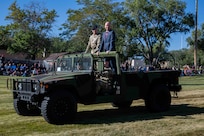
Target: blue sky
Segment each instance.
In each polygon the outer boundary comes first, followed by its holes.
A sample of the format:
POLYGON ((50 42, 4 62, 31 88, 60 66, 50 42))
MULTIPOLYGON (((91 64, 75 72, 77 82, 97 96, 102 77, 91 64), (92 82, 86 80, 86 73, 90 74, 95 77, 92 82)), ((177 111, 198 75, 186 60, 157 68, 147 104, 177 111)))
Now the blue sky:
MULTIPOLYGON (((169 50, 178 50, 182 48, 189 48, 187 47, 186 38, 187 38, 192 35, 191 34, 191 33, 186 34, 178 33, 177 34, 173 34, 170 40, 170 44, 171 44, 169 48, 169 50)), ((204 5, 204 0, 198 0, 198 30, 204 22, 204 10, 202 6, 204 5)), ((195 0, 182 0, 185 1, 187 3, 186 7, 186 11, 189 12, 196 14, 195 13, 195 9, 196 11, 195 4, 195 0)))
MULTIPOLYGON (((42 3, 44 7, 48 8, 49 10, 54 9, 58 12, 56 13, 60 16, 55 20, 57 20, 55 24, 55 28, 53 32, 53 35, 57 35, 57 28, 59 28, 62 23, 64 23, 67 18, 66 11, 69 9, 77 9, 80 7, 75 0, 37 0, 42 3)), ((173 34, 170 40, 169 40, 171 45, 170 46, 168 49, 169 50, 178 50, 182 48, 187 48, 186 38, 190 36, 190 33, 186 34, 176 33, 178 34, 173 34)), ((0 5, 1 12, 0 13, 0 25, 5 25, 10 22, 5 20, 5 18, 9 13, 8 9, 10 5, 15 1, 13 0, 1 0, 0 5)), ((200 28, 200 26, 203 22, 204 24, 204 9, 202 9, 202 7, 204 4, 204 0, 198 0, 198 28, 200 28)), ((188 12, 195 13, 195 0, 182 0, 184 1, 188 4, 187 5, 186 11, 188 12)), ((17 0, 18 5, 22 8, 32 0, 17 0)), ((114 0, 117 1, 124 1, 122 0, 114 0)))

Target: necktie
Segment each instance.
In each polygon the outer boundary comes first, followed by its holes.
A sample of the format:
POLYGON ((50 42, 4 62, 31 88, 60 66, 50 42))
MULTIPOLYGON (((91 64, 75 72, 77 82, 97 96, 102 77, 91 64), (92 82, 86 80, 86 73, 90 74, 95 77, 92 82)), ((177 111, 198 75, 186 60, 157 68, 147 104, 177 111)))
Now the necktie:
POLYGON ((105 33, 105 38, 109 37, 108 36, 108 32, 105 33))

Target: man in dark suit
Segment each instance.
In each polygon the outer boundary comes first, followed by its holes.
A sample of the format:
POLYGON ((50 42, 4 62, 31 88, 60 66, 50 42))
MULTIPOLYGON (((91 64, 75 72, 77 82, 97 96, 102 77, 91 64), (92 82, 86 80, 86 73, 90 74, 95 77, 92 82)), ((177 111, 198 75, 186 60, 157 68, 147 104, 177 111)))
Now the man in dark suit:
MULTIPOLYGON (((111 26, 110 22, 106 22, 105 25, 105 30, 107 31, 103 32, 101 42, 99 47, 99 51, 98 54, 103 51, 104 52, 109 53, 111 51, 116 51, 115 46, 115 32, 112 30, 110 24, 111 26)), ((111 68, 114 73, 116 69, 115 59, 111 58, 106 58, 106 60, 104 61, 109 62, 111 68)))
POLYGON ((111 29, 110 22, 106 22, 105 25, 105 30, 107 31, 103 32, 101 42, 99 48, 99 52, 104 51, 108 53, 111 51, 115 51, 115 32, 111 29))

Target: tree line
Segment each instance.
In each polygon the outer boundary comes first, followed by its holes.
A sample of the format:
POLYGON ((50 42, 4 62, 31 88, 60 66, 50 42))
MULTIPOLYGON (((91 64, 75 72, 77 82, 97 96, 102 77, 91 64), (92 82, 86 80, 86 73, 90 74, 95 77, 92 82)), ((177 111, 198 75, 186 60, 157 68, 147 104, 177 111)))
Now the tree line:
MULTIPOLYGON (((34 59, 38 56, 41 56, 43 52, 49 53, 60 52, 84 52, 86 48, 89 36, 91 33, 91 28, 93 25, 97 25, 100 32, 104 31, 104 24, 106 21, 110 21, 117 37, 116 44, 116 50, 124 55, 124 59, 135 54, 143 56, 148 64, 152 64, 155 58, 157 58, 161 52, 168 52, 168 48, 170 44, 169 40, 174 33, 189 33, 194 27, 194 22, 195 14, 185 12, 186 5, 185 1, 175 0, 125 0, 122 2, 116 2, 113 0, 77 0, 77 3, 82 7, 76 10, 67 9, 67 20, 59 27, 59 36, 52 36, 51 33, 55 22, 59 16, 55 10, 49 10, 40 3, 41 2, 32 1, 24 7, 19 7, 17 1, 13 2, 8 9, 9 13, 5 19, 11 22, 5 26, 0 26, 0 49, 5 49, 10 53, 26 53, 28 59, 34 59)), ((192 36, 187 39, 190 48, 170 52, 175 55, 179 64, 193 64, 192 51, 191 53, 194 42, 193 33, 192 31, 192 36)), ((199 48, 199 55, 202 55, 204 47, 202 47, 203 41, 203 27, 198 31, 199 35, 198 50, 199 48)), ((200 64, 204 63, 201 56, 200 59, 200 64)))

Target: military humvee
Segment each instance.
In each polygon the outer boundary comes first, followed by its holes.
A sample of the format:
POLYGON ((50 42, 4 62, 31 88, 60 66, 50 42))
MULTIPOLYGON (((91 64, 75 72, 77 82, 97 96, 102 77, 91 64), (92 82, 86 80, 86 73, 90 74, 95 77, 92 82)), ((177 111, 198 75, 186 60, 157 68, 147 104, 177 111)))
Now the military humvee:
POLYGON ((47 122, 53 124, 65 124, 74 121, 77 111, 77 105, 78 103, 86 105, 101 103, 111 103, 113 107, 124 108, 129 108, 134 100, 143 99, 148 110, 156 112, 166 111, 170 108, 171 100, 171 95, 170 91, 180 91, 181 87, 178 80, 181 71, 173 70, 160 70, 143 72, 141 71, 122 71, 120 68, 120 58, 118 52, 103 53, 103 52, 98 55, 86 54, 67 54, 60 56, 55 60, 53 62, 53 72, 46 74, 38 75, 27 78, 20 78, 10 79, 10 87, 13 93, 14 107, 17 114, 25 116, 42 115, 47 122), (116 68, 114 72, 104 64, 104 59, 108 58, 114 59, 116 64, 116 68))

